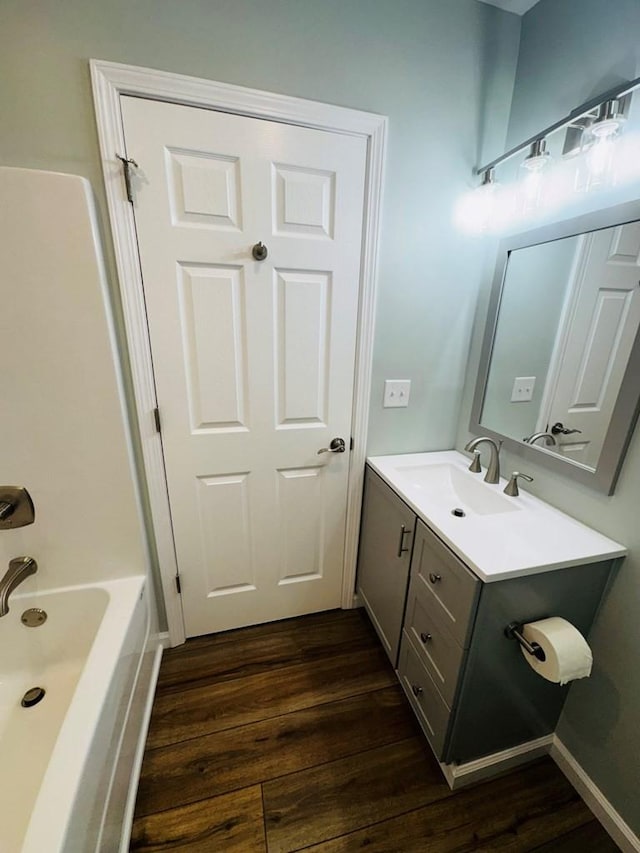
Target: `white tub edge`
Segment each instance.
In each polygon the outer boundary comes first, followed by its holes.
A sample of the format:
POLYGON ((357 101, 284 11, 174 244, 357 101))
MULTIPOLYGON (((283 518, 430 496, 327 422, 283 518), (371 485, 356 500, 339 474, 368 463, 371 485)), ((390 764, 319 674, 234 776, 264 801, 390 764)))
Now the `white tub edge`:
POLYGON ((156 648, 140 731, 133 764, 122 826, 119 853, 129 853, 130 843, 137 793, 138 783, 141 771, 150 720, 155 696, 155 688, 158 678, 164 648, 160 643, 156 648))
POLYGON ((39 596, 86 588, 104 588, 109 592, 110 599, 76 688, 71 705, 61 728, 38 794, 21 853, 63 852, 65 839, 75 800, 82 781, 83 771, 120 656, 132 615, 145 588, 146 578, 142 574, 113 580, 43 591, 39 596), (65 777, 70 783, 61 790, 59 768, 62 762, 65 769, 65 777), (94 678, 96 666, 104 677, 97 684, 94 678))

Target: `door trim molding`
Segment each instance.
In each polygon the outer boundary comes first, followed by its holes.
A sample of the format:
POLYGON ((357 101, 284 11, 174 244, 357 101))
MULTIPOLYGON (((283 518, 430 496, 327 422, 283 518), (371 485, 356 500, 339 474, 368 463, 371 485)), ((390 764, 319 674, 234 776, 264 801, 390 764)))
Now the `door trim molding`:
POLYGON ((364 215, 352 433, 354 445, 350 460, 341 607, 353 607, 369 407, 385 153, 388 119, 384 116, 278 94, 166 72, 92 59, 90 67, 102 167, 122 304, 138 428, 150 508, 171 646, 185 642, 185 632, 181 603, 174 582, 177 568, 160 435, 156 432, 153 411, 157 405, 132 205, 127 200, 118 154, 125 154, 124 131, 120 109, 120 95, 131 95, 276 121, 367 138, 367 175, 364 204, 364 215))

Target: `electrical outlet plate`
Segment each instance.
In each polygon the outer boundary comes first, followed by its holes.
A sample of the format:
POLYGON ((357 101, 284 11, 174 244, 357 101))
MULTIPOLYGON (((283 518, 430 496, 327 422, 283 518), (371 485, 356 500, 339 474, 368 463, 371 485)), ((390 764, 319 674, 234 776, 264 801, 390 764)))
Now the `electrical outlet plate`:
POLYGON ((534 376, 527 377, 515 377, 511 398, 511 402, 527 402, 532 400, 536 377, 534 376))
POLYGON ((392 407, 407 407, 409 403, 411 380, 385 380, 383 405, 385 408, 392 407))

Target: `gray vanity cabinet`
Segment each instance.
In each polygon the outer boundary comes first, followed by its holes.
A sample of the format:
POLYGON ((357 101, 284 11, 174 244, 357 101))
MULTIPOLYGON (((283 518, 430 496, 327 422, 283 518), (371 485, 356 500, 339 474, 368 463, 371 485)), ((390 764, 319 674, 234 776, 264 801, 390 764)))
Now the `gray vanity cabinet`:
POLYGON ((556 615, 569 620, 585 637, 589 632, 615 560, 605 561, 483 583, 396 494, 380 477, 367 467, 358 575, 358 590, 384 646, 397 669, 398 678, 438 759, 445 763, 465 763, 553 733, 569 688, 545 680, 528 666, 516 641, 505 636, 504 630, 512 621, 523 623, 556 615))
POLYGON ((443 755, 446 762, 468 761, 549 735, 555 730, 569 687, 547 681, 532 670, 525 661, 526 655, 515 641, 504 637, 504 628, 512 621, 525 622, 556 615, 567 619, 586 637, 590 631, 604 593, 614 561, 609 560, 480 585, 481 590, 471 642, 449 726, 448 739, 443 755))
POLYGON ((416 517, 407 505, 377 475, 367 468, 363 504, 357 578, 357 592, 371 619, 381 641, 394 667, 396 666, 404 612, 416 517))
POLYGON ((527 622, 553 615, 563 616, 586 635, 592 624, 611 570, 612 560, 487 583, 482 583, 422 521, 418 521, 397 675, 439 760, 448 763, 464 763, 553 733, 569 688, 544 680, 529 667, 517 642, 505 636, 504 630, 512 621, 527 622))

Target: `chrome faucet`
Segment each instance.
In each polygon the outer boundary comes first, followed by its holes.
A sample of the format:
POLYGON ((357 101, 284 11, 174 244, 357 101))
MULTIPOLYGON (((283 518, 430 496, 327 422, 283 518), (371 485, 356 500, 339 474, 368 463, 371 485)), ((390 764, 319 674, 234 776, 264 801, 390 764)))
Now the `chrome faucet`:
POLYGON ((15 589, 20 584, 28 577, 36 573, 37 569, 37 563, 33 558, 26 556, 13 558, 9 564, 9 568, 0 582, 0 617, 5 616, 9 611, 8 601, 10 595, 15 589))
MULTIPOLYGON (((492 484, 498 484, 500 477, 499 453, 502 442, 496 443, 492 438, 479 436, 473 439, 465 445, 465 451, 474 451, 477 446, 482 443, 488 443, 491 449, 491 454, 489 464, 484 479, 485 482, 492 484)), ((475 457, 469 470, 477 470, 474 466, 477 461, 477 457, 475 457)))
POLYGON ((548 432, 541 431, 524 438, 523 441, 528 444, 533 445, 537 441, 544 438, 544 444, 547 446, 557 446, 557 441, 555 436, 548 432))

